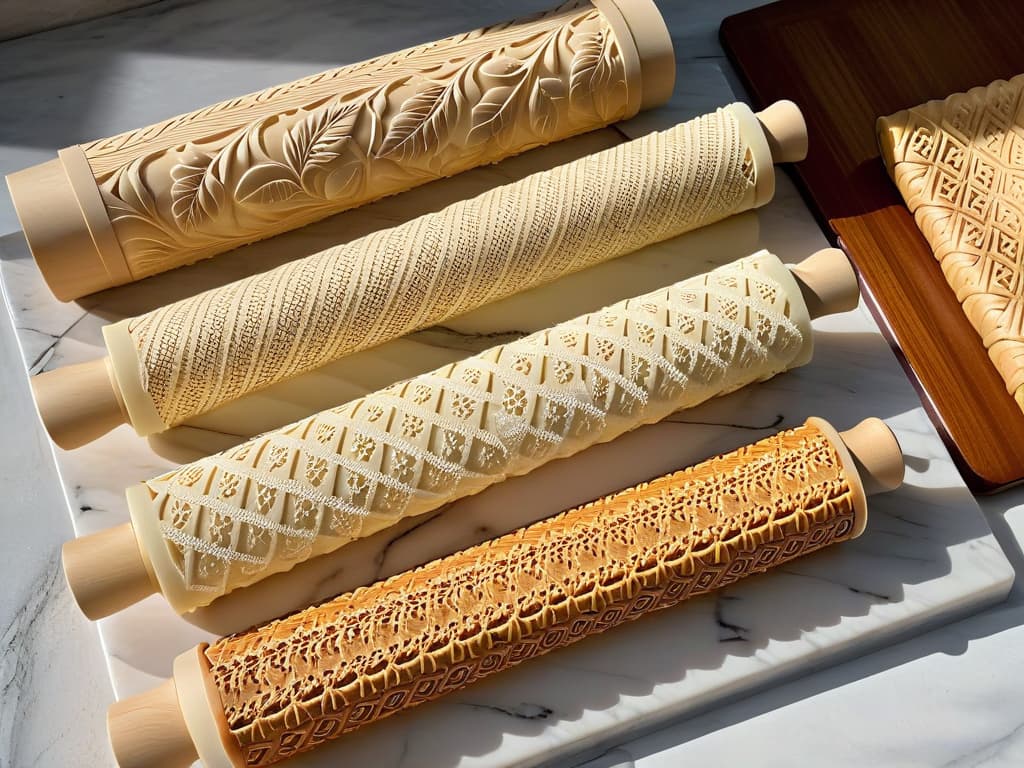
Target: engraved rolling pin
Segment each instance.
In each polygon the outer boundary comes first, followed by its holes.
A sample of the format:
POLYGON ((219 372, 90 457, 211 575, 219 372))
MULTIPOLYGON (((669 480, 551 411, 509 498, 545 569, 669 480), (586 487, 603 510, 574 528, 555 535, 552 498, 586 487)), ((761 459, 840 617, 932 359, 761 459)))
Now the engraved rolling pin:
POLYGON ((109 735, 119 768, 183 767, 200 758, 206 768, 252 768, 269 765, 557 648, 862 533, 867 518, 866 495, 900 486, 905 468, 898 443, 883 422, 872 418, 841 434, 822 419, 810 418, 805 424, 732 452, 612 495, 266 625, 188 651, 175 660, 173 678, 149 692, 114 704, 108 714, 109 735))
POLYGON ((858 294, 855 274, 841 251, 826 248, 790 270, 778 258, 764 251, 707 273, 591 313, 325 411, 133 487, 126 494, 132 522, 64 545, 64 568, 72 593, 87 616, 98 619, 158 591, 181 613, 208 604, 221 595, 387 527, 402 518, 421 514, 497 483, 712 398, 808 362, 812 351, 811 317, 855 307, 858 294))
POLYGON ((32 380, 37 402, 48 431, 61 447, 74 448, 127 421, 142 435, 159 432, 241 396, 412 331, 767 202, 775 189, 773 161, 801 160, 806 148, 806 130, 798 108, 784 101, 756 115, 742 103, 496 189, 409 222, 104 328, 109 357, 40 374, 32 380))
POLYGON ((7 177, 11 195, 35 259, 53 293, 63 301, 163 272, 306 224, 367 202, 632 116, 669 99, 674 83, 674 56, 668 31, 652 0, 580 0, 539 15, 490 27, 312 76, 180 116, 152 126, 59 151, 58 158, 7 177))

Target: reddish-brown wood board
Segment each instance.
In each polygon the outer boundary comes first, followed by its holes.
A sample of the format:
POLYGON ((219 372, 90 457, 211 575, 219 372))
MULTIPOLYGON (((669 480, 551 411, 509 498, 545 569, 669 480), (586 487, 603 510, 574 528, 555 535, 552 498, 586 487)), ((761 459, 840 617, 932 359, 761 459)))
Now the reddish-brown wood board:
POLYGON ((793 170, 804 195, 825 230, 851 257, 860 275, 866 301, 888 337, 970 487, 988 493, 1024 480, 1024 415, 1009 393, 943 276, 933 254, 884 169, 874 135, 876 118, 905 108, 1024 72, 1024 3, 1016 0, 784 0, 727 18, 721 26, 721 40, 757 108, 783 98, 795 100, 806 116, 810 141, 809 156, 793 170))

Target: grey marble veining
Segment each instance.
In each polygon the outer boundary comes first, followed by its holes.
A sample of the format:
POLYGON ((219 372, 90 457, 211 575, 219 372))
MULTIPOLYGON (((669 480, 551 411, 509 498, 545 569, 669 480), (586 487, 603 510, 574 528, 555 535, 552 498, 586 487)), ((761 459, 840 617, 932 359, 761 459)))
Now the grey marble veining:
MULTIPOLYGON (((1020 612, 1005 608, 776 688, 765 684, 826 666, 998 601, 1013 574, 872 321, 859 310, 816 323, 816 358, 808 367, 686 413, 462 502, 446 513, 412 521, 290 575, 294 602, 311 601, 405 568, 602 492, 761 437, 816 412, 844 427, 867 415, 883 415, 898 432, 910 457, 907 488, 873 503, 869 530, 861 539, 566 650, 346 739, 295 765, 469 766, 571 764, 668 766, 692 759, 706 763, 855 764, 865 754, 882 763, 992 762, 1014 754, 1020 695, 1020 612), (700 712, 753 689, 766 691, 637 741, 623 742, 666 721, 700 712), (766 752, 762 745, 803 729, 809 734, 766 752), (939 744, 912 755, 915 738, 939 744), (958 717, 978 720, 977 727, 955 729, 958 717), (990 656, 1002 653, 1010 660, 993 671, 990 656)), ((50 448, 33 415, 24 374, 99 355, 100 315, 114 318, 357 235, 353 228, 381 226, 497 183, 565 153, 590 151, 615 137, 600 132, 547 156, 536 153, 376 207, 368 216, 340 217, 288 236, 287 247, 262 245, 75 305, 58 305, 46 293, 17 233, 0 239, 0 272, 21 345, 20 360, 9 328, 0 326, 2 392, 4 487, 14 491, 5 513, 22 522, 19 540, 0 542, 10 594, 0 596, 1 638, 0 766, 109 765, 102 720, 110 694, 95 632, 75 611, 57 575, 57 547, 66 535, 68 508, 80 533, 124 520, 123 485, 272 424, 244 422, 230 406, 147 444, 124 427, 83 451, 56 454, 61 491, 50 448)), ((175 1, 0 45, 0 101, 19 106, 0 129, 0 171, 49 158, 57 147, 102 136, 321 69, 548 5, 543 2, 413 4, 400 0, 344 6, 319 0, 288 4, 213 0, 197 4, 175 1)), ((782 179, 777 199, 766 209, 483 310, 331 367, 309 386, 274 388, 258 395, 292 404, 296 416, 607 302, 766 246, 793 261, 825 244, 792 186, 782 179)), ((142 690, 167 673, 174 652, 266 613, 289 609, 257 591, 182 622, 155 597, 100 625, 112 680, 120 695, 142 690)), ((720 72, 719 19, 750 4, 743 0, 715 3, 661 1, 683 67, 671 107, 623 129, 641 131, 698 113, 731 99, 720 72)), ((1008 548, 1024 525, 1011 494, 985 508, 1008 548)), ((0 204, 0 234, 18 229, 6 197, 0 204)))
POLYGON ((65 495, 54 466, 52 450, 40 431, 22 361, 7 311, 0 314, 0 423, 5 433, 0 442, 0 486, 3 490, 1 519, 5 534, 0 539, 0 558, 3 588, 0 592, 0 767, 19 768, 82 764, 105 765, 109 760, 107 747, 98 735, 104 730, 104 707, 113 699, 96 629, 78 613, 65 587, 59 566, 60 541, 74 533, 61 509, 66 507, 65 495))

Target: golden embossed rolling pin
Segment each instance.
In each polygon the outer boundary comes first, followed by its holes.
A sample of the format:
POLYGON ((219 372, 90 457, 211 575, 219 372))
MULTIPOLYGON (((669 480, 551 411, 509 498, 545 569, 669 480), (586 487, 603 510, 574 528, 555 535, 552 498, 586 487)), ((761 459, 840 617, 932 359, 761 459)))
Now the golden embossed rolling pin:
POLYGON ((131 523, 65 544, 64 569, 74 596, 88 617, 100 618, 159 590, 179 613, 208 604, 219 596, 382 529, 405 517, 422 514, 499 482, 704 401, 808 362, 812 349, 811 317, 856 306, 857 278, 842 252, 827 248, 791 269, 765 251, 707 273, 605 308, 359 398, 128 489, 131 523))
POLYGON ((11 195, 35 259, 54 294, 64 301, 194 262, 412 187, 629 117, 668 100, 674 84, 674 57, 669 34, 652 0, 576 0, 547 13, 490 27, 312 76, 180 116, 152 126, 61 151, 57 159, 8 176, 11 195))
POLYGON ((127 421, 142 435, 159 432, 246 394, 401 335, 767 202, 775 189, 773 162, 802 159, 806 146, 806 130, 798 108, 783 101, 757 116, 742 103, 501 187, 401 225, 104 328, 109 357, 44 373, 33 379, 37 402, 50 435, 63 447, 76 447, 127 421))
POLYGON ((252 768, 271 764, 554 649, 859 534, 866 523, 866 494, 899 486, 905 468, 898 443, 883 422, 872 418, 838 435, 828 423, 812 417, 805 424, 736 451, 612 495, 266 625, 190 650, 175 660, 173 678, 154 690, 112 705, 107 719, 114 753, 120 768, 174 768, 201 759, 206 768, 252 768))

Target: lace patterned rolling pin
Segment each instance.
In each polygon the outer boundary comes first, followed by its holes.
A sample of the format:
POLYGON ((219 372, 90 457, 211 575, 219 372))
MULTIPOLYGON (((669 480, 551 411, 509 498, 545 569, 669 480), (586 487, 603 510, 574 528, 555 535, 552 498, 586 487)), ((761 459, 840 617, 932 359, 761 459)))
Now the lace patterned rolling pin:
POLYGON ((806 129, 797 107, 782 101, 757 116, 742 103, 499 188, 412 221, 104 328, 109 357, 44 373, 34 378, 35 397, 50 435, 64 448, 76 447, 128 420, 141 435, 159 432, 241 396, 353 353, 507 296, 768 202, 774 190, 774 161, 801 160, 806 150, 806 129))
POLYGON ((898 443, 883 422, 872 418, 839 435, 828 423, 814 417, 805 424, 736 451, 612 495, 266 625, 190 650, 175 660, 173 679, 148 692, 112 705, 107 719, 114 753, 120 768, 183 767, 200 758, 206 768, 254 768, 271 764, 554 649, 862 533, 866 520, 866 494, 899 487, 905 467, 898 443))
POLYGON ((640 426, 807 362, 812 352, 811 317, 856 306, 858 282, 841 251, 827 248, 791 269, 765 251, 707 273, 558 325, 320 413, 127 490, 132 522, 65 544, 64 569, 78 604, 92 618, 102 617, 159 590, 179 613, 208 604, 219 596, 387 527, 401 518, 418 515, 640 426))
POLYGON ((652 0, 576 0, 544 14, 490 27, 308 77, 107 139, 63 149, 57 159, 8 176, 10 192, 35 259, 54 294, 64 301, 172 269, 306 224, 367 202, 629 117, 669 99, 674 81, 674 57, 669 34, 652 0))

